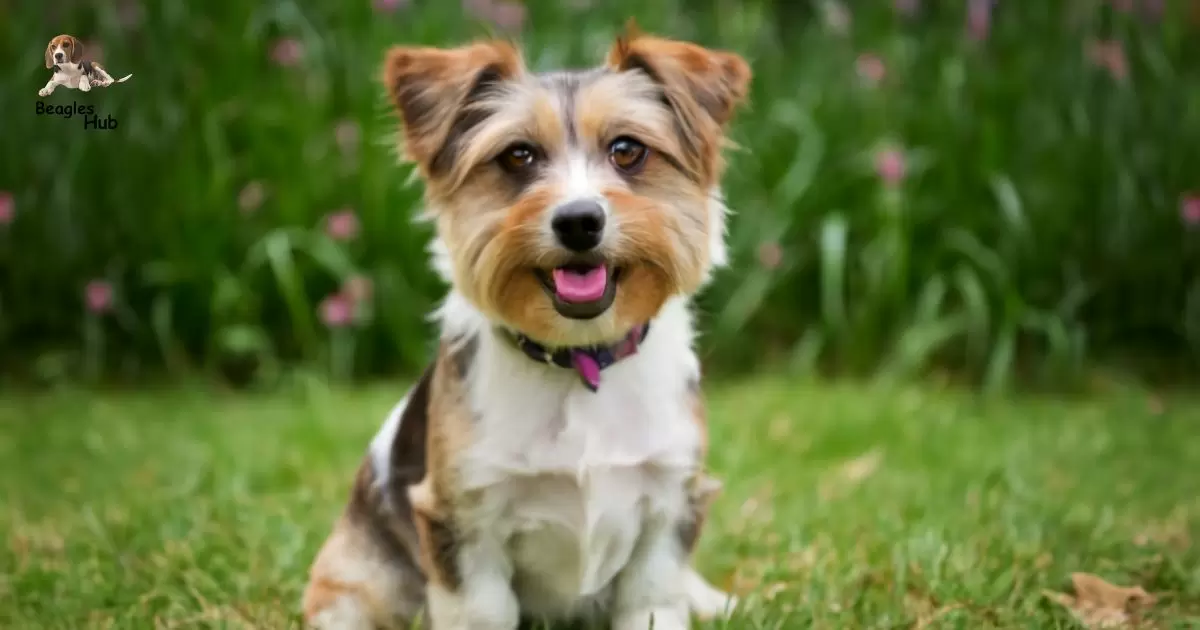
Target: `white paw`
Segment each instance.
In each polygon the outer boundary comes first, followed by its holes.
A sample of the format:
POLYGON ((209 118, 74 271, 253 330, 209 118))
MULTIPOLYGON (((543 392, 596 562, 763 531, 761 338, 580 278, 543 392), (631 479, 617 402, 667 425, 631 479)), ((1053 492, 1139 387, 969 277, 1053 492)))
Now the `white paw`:
POLYGON ((307 626, 313 630, 374 630, 375 625, 367 611, 360 607, 355 600, 347 597, 342 597, 307 620, 307 626))
POLYGON ((86 80, 80 81, 79 90, 85 92, 90 91, 91 87, 89 82, 86 80))
POLYGON ((613 622, 612 630, 689 630, 690 626, 686 610, 681 607, 661 607, 648 610, 622 614, 616 617, 613 622))
POLYGON ((689 569, 685 576, 685 593, 691 613, 699 620, 706 621, 729 616, 739 603, 737 598, 714 587, 707 582, 693 569, 689 569))
POLYGON ((44 97, 49 96, 52 92, 52 90, 48 88, 43 88, 38 91, 38 95, 42 97, 44 97))

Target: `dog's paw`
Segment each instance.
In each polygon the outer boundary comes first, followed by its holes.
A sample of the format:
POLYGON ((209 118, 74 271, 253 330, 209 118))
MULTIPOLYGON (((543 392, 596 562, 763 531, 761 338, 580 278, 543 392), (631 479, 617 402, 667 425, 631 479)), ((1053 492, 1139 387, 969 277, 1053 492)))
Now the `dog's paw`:
POLYGON ((43 97, 49 96, 52 92, 52 90, 48 88, 43 88, 38 91, 38 96, 43 97))
POLYGON ((90 91, 91 87, 90 83, 85 80, 80 82, 79 89, 81 91, 86 92, 90 91))
POLYGON ((695 570, 691 568, 685 578, 685 591, 690 611, 695 618, 702 621, 709 621, 722 618, 727 618, 740 603, 737 598, 716 588, 703 579, 695 570))

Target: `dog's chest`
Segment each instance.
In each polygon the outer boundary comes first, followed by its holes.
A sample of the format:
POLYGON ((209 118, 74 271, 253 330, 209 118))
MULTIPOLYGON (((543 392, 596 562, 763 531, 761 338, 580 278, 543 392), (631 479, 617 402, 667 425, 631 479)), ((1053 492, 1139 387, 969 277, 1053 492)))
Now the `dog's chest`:
POLYGON ((483 409, 476 441, 464 469, 466 485, 477 493, 487 527, 505 539, 515 571, 515 580, 525 608, 552 613, 601 592, 627 563, 648 522, 669 522, 678 517, 687 502, 684 490, 687 478, 697 467, 698 428, 682 395, 649 395, 612 377, 596 394, 573 386, 526 392, 521 405, 509 395, 483 409))

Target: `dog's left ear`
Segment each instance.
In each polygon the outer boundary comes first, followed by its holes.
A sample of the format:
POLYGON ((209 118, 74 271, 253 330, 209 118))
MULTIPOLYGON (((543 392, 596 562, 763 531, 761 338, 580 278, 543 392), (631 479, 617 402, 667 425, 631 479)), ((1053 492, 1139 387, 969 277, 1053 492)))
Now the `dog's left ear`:
POLYGON ((55 65, 53 62, 53 54, 54 40, 51 40, 48 44, 46 48, 44 56, 45 64, 46 69, 52 69, 55 65))
POLYGON ((84 46, 80 40, 72 36, 70 39, 71 43, 71 53, 70 62, 77 64, 82 61, 84 54, 84 46))
POLYGON ((620 36, 608 53, 607 64, 616 71, 641 70, 663 86, 667 101, 690 126, 698 124, 707 127, 697 117, 702 116, 722 128, 732 119, 736 109, 746 98, 751 78, 751 68, 743 58, 732 52, 708 49, 692 43, 660 38, 643 34, 632 20, 627 23, 625 35, 620 36))

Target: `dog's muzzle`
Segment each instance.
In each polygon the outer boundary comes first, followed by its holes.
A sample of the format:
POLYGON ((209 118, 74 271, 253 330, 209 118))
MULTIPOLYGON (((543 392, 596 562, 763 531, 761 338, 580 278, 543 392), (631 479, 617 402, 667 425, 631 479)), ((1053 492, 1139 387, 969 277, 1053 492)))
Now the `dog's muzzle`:
POLYGON ((64 54, 60 52, 56 52, 58 53, 55 53, 55 57, 56 61, 61 62, 64 60, 64 54))

